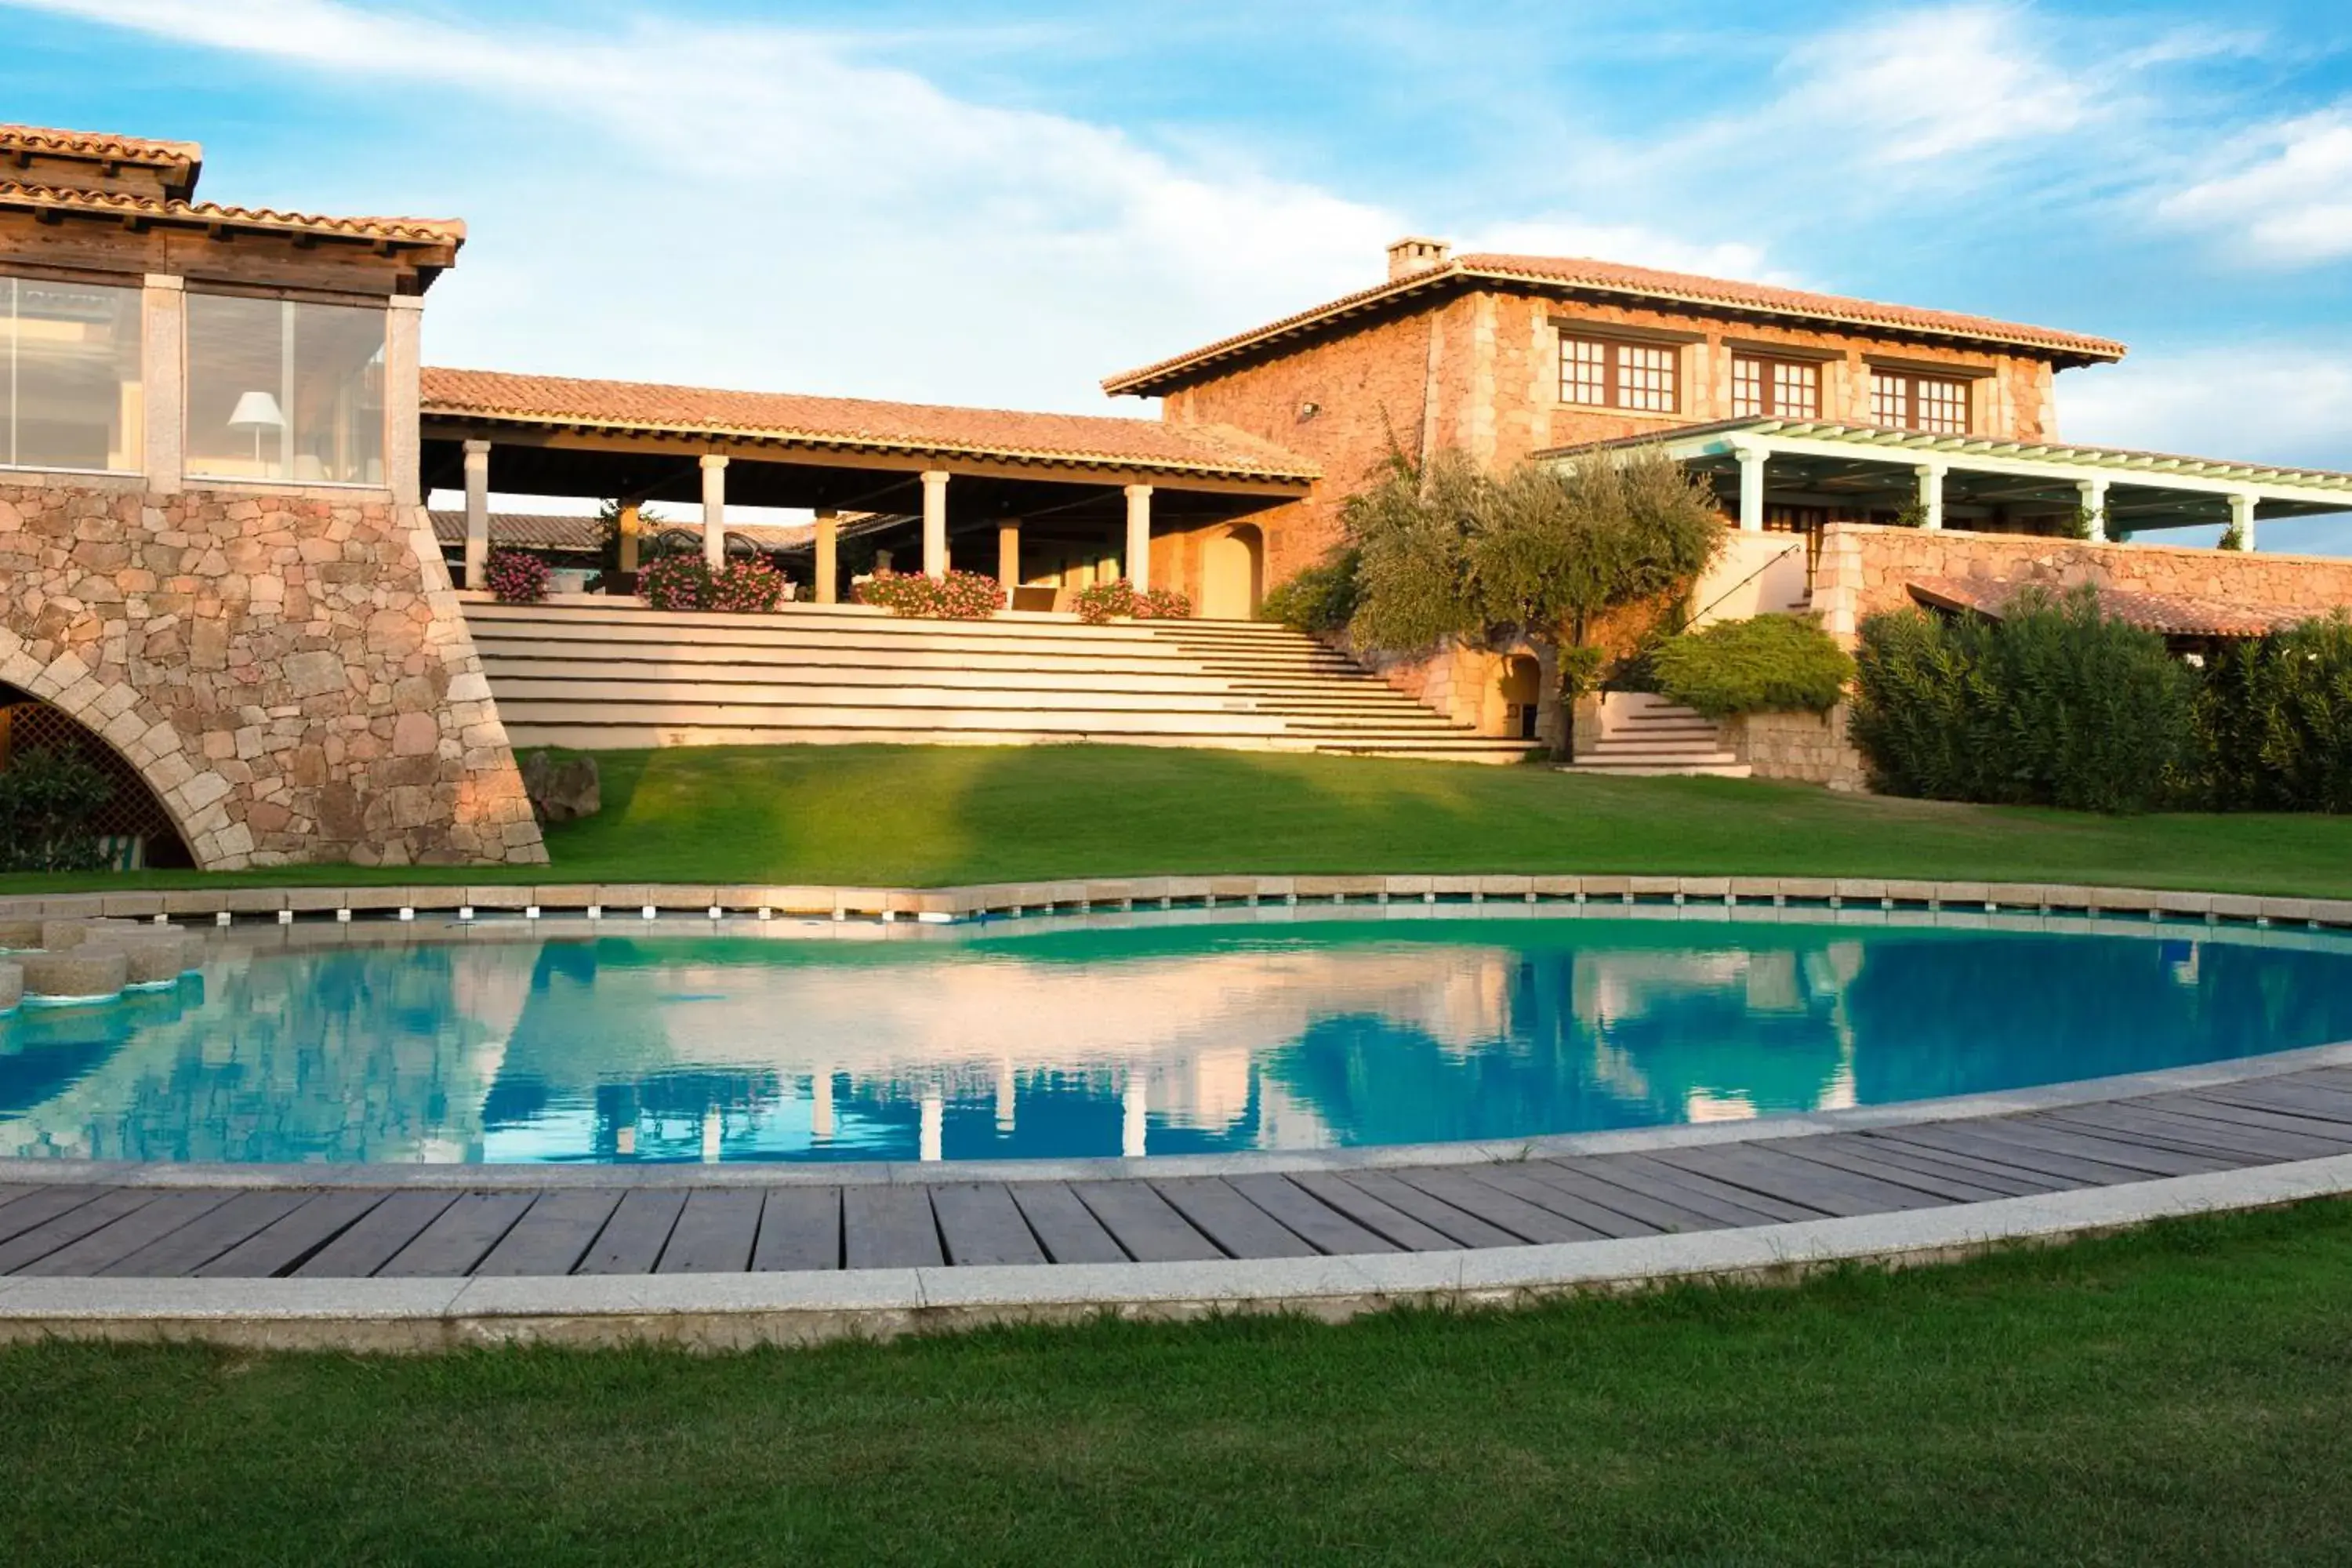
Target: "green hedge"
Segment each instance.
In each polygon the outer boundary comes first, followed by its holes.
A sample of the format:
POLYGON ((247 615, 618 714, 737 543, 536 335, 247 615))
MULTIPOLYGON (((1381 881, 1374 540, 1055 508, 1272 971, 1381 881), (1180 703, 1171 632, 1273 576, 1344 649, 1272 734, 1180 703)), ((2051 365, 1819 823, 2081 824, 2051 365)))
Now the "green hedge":
POLYGON ((1658 691, 1712 718, 1755 711, 1827 711, 1836 704, 1854 673, 1853 661, 1811 616, 1769 614, 1725 622, 1664 639, 1650 651, 1646 662, 1658 691))
POLYGON ((2197 696, 2196 717, 2205 803, 2217 809, 2352 812, 2352 617, 2341 612, 2255 641, 2230 645, 2218 655, 2197 696))
POLYGON ((1258 615, 1264 620, 1283 623, 1310 634, 1324 635, 1343 631, 1354 615, 1360 596, 1357 576, 1358 554, 1351 549, 1336 550, 1318 565, 1307 568, 1265 594, 1258 615))

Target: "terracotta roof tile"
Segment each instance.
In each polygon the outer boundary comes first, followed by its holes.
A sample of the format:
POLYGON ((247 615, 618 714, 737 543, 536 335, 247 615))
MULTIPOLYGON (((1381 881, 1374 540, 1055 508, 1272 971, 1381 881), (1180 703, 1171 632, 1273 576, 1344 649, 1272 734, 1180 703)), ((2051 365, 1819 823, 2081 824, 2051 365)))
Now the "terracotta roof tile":
POLYGON ((1622 296, 1639 301, 1723 309, 1781 317, 1796 321, 1886 330, 1896 333, 1994 342, 2072 359, 2105 362, 2123 358, 2126 347, 2116 341, 1988 318, 1591 259, 1472 252, 1420 272, 1411 273, 1143 367, 1109 377, 1102 384, 1109 393, 1150 395, 1192 371, 1409 296, 1488 282, 1514 282, 1622 296))
POLYGON ((1307 480, 1318 474, 1315 464, 1243 432, 1222 426, 1180 426, 1145 419, 975 408, 425 367, 421 376, 425 416, 474 417, 766 438, 799 443, 1055 463, 1107 464, 1149 471, 1307 480))
POLYGON ((463 244, 467 230, 461 220, 402 217, 340 217, 158 198, 126 193, 86 191, 0 180, 0 207, 86 213, 184 226, 222 226, 248 230, 269 230, 405 244, 453 246, 463 244))
POLYGON ((202 163, 202 148, 197 142, 135 138, 112 134, 8 123, 0 125, 0 153, 22 152, 35 154, 115 162, 192 172, 202 163))
MULTIPOLYGON (((2188 595, 2158 593, 2094 584, 2103 614, 2141 628, 2169 636, 2242 637, 2258 637, 2314 618, 2310 609, 2250 604, 2188 595)), ((1999 619, 2017 595, 2032 587, 2053 593, 2062 591, 2058 584, 2002 579, 1959 579, 1930 577, 1911 580, 1906 584, 1914 598, 1939 607, 1972 610, 1999 619)))

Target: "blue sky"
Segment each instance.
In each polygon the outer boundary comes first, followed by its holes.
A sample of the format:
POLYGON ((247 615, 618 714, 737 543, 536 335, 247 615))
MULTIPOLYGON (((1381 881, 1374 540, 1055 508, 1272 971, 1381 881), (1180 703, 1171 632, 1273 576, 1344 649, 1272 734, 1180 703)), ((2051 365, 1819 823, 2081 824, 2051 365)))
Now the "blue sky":
MULTIPOLYGON (((1368 0, 1131 5, 1033 5, 362 4, 324 0, 0 0, 0 118, 203 141, 213 199, 330 211, 464 216, 472 241, 429 301, 426 353, 434 363, 1106 412, 1097 378, 1376 279, 1386 239, 1420 231, 1471 246, 1595 254, 1992 314, 2121 337, 2136 351, 2125 366, 2062 377, 2063 428, 2074 438, 2352 468, 2352 17, 2337 4, 1851 5, 1649 0, 1641 5, 1368 0)), ((2347 524, 2281 525, 2264 544, 2352 550, 2347 524)))

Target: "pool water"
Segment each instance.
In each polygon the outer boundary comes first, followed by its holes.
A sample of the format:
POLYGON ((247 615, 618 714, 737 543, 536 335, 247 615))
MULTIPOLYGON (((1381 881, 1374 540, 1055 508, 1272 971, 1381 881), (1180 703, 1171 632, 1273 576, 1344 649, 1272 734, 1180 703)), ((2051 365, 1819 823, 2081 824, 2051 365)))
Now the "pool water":
POLYGON ((866 942, 662 934, 497 935, 274 948, 227 942, 177 991, 0 1017, 0 1155, 190 1162, 669 1162, 1108 1156, 1501 1139, 1883 1103, 2143 1070, 2352 1039, 2352 943, 2318 936, 2014 930, 1603 918, 1320 921, 1301 915, 1277 922, 1079 924, 866 942))

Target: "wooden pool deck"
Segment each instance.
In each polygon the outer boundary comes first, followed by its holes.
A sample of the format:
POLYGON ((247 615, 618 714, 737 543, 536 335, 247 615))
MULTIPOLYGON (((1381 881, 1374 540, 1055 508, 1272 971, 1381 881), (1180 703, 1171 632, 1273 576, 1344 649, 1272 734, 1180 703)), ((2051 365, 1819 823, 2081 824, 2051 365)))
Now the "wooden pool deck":
POLYGON ((2022 1110, 1608 1152, 1497 1161, 1155 1175, 1150 1168, 1092 1179, 958 1179, 951 1166, 874 1180, 754 1182, 722 1166, 646 1185, 520 1179, 511 1167, 478 1189, 402 1183, 139 1184, 26 1178, 0 1187, 0 1276, 179 1279, 424 1279, 777 1273, 1370 1257, 1576 1244, 1937 1209, 2352 1155, 2352 1066, 2330 1065, 2022 1110))

